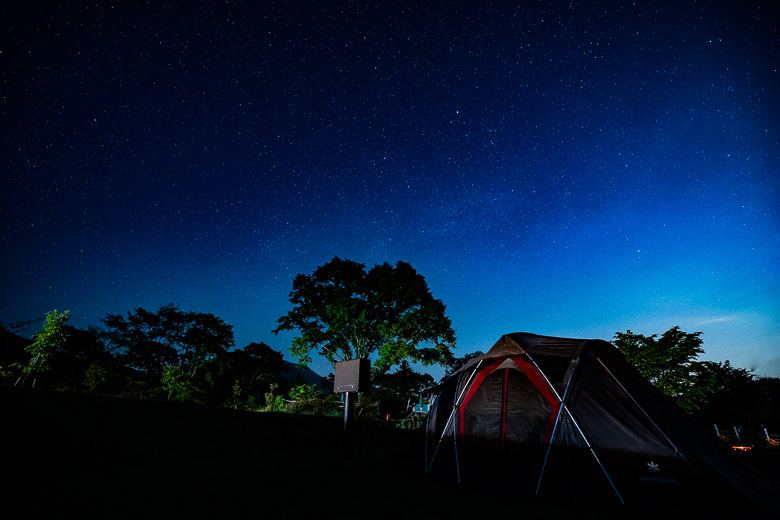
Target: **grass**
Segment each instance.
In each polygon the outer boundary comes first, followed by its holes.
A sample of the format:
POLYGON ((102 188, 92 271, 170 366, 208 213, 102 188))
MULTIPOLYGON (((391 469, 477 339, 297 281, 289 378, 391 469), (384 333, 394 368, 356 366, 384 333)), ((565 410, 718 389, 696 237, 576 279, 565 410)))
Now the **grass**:
MULTIPOLYGON (((403 455, 417 433, 366 422, 356 423, 353 457, 349 462, 340 461, 342 422, 341 418, 246 412, 178 403, 125 399, 105 396, 62 393, 0 386, 0 402, 3 413, 3 473, 13 481, 2 489, 7 505, 18 506, 26 518, 245 518, 272 515, 285 518, 464 518, 498 515, 518 516, 518 500, 512 496, 494 496, 482 489, 473 489, 423 475, 423 460, 403 455)), ((522 517, 541 516, 547 519, 652 518, 612 508, 578 508, 562 503, 523 501, 522 517)))

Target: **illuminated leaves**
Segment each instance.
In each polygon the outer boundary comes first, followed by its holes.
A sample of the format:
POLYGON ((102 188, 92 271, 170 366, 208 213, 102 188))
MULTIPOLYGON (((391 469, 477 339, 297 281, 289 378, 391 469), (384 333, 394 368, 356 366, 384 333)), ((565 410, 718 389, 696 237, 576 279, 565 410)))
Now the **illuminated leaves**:
POLYGON ((455 338, 450 319, 445 314, 445 305, 432 296, 425 280, 410 264, 399 261, 395 266, 385 263, 373 267, 367 273, 363 264, 334 257, 331 261, 317 268, 313 274, 296 276, 290 298, 295 308, 277 320, 278 326, 274 331, 296 330, 300 333, 293 341, 290 350, 302 365, 311 362, 311 352, 317 352, 332 363, 360 357, 373 358, 374 371, 382 373, 408 359, 426 364, 445 363, 452 357, 450 349, 454 347, 455 338))

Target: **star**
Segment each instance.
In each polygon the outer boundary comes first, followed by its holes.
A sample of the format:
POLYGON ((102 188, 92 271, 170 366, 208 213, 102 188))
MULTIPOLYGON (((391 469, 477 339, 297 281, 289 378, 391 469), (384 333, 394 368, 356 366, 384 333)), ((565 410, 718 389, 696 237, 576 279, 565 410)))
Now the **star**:
MULTIPOLYGON (((289 340, 270 333, 290 307, 289 294, 296 274, 307 275, 336 256, 371 266, 406 261, 423 275, 457 331, 457 355, 489 350, 498 335, 521 328, 546 335, 605 339, 629 329, 651 336, 678 324, 683 331, 701 331, 707 359, 757 367, 757 376, 780 377, 775 349, 780 302, 772 266, 780 253, 777 196, 780 186, 773 122, 780 97, 776 86, 776 25, 769 16, 739 22, 746 13, 763 11, 761 0, 727 3, 715 10, 680 9, 677 2, 659 2, 650 11, 627 3, 599 9, 584 1, 571 4, 581 24, 572 27, 569 13, 540 4, 489 8, 476 1, 436 9, 412 3, 319 3, 316 10, 299 9, 296 2, 256 2, 236 17, 231 2, 214 2, 208 18, 189 8, 191 1, 170 0, 163 11, 151 4, 113 14, 79 1, 64 3, 44 27, 32 2, 26 2, 3 40, 3 116, 0 120, 0 323, 37 319, 56 308, 73 310, 70 325, 83 330, 112 314, 173 303, 188 311, 212 313, 233 327, 237 346, 261 341, 289 356, 289 340), (98 29, 87 38, 73 28, 87 24, 98 29), (743 305, 758 293, 762 302, 748 313, 743 305), (144 26, 144 32, 123 31, 123 25, 144 26), (643 33, 645 27, 670 27, 663 31, 643 33), (592 295, 618 293, 616 301, 592 295)), ((435 380, 445 375, 443 367, 430 367, 435 380)))

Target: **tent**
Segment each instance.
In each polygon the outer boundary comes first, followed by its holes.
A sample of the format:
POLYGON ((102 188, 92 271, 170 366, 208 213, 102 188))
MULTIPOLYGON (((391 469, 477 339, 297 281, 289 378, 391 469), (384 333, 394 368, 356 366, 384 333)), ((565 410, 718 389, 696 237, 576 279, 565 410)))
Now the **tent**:
POLYGON ((750 467, 729 448, 654 387, 631 366, 614 346, 604 341, 548 337, 525 333, 504 334, 486 354, 475 358, 440 383, 426 425, 425 472, 453 476, 456 480, 506 488, 516 496, 559 497, 570 501, 623 504, 654 512, 702 512, 705 506, 722 513, 732 505, 772 515, 780 511, 777 483, 750 467))

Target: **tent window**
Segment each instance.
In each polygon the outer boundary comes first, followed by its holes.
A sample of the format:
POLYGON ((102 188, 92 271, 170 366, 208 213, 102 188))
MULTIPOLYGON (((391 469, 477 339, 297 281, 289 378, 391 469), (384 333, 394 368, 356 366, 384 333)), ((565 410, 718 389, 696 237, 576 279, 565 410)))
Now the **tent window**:
POLYGON ((508 378, 505 408, 506 412, 506 446, 508 450, 512 445, 526 442, 539 443, 543 442, 547 426, 552 410, 552 405, 542 394, 523 372, 516 370, 512 370, 507 372, 508 378))
POLYGON ((464 426, 464 440, 469 444, 502 449, 511 449, 518 444, 526 442, 542 443, 552 410, 552 405, 521 370, 513 369, 504 369, 495 371, 486 377, 466 405, 463 412, 464 426))

